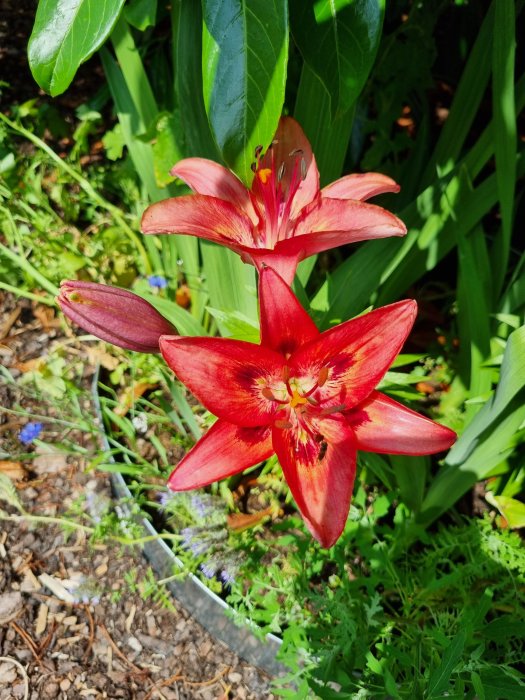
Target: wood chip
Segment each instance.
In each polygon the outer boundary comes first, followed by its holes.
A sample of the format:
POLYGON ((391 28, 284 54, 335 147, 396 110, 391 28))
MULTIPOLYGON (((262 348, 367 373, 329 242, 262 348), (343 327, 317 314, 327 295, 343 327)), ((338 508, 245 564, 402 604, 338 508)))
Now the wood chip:
POLYGON ((39 607, 35 628, 35 634, 40 637, 46 629, 49 609, 47 605, 42 602, 39 607))
POLYGON ((30 568, 26 568, 24 572, 24 576, 23 580, 21 584, 21 591, 30 592, 37 591, 41 589, 41 585, 39 581, 30 568))
POLYGON ((39 575, 39 581, 45 586, 58 598, 64 602, 70 603, 74 603, 75 600, 71 593, 65 588, 60 580, 45 573, 39 575))
POLYGON ((62 622, 65 626, 69 627, 76 624, 78 619, 77 617, 73 615, 74 616, 69 616, 64 618, 62 622))
POLYGON ((76 635, 74 636, 66 637, 60 638, 62 639, 57 640, 57 647, 61 647, 67 645, 74 644, 84 638, 80 635, 76 635))
POLYGON ((132 630, 131 629, 135 616, 137 608, 135 604, 133 604, 131 608, 130 612, 127 618, 126 617, 125 627, 128 633, 132 630))
POLYGON ((97 577, 101 577, 105 575, 107 573, 108 569, 108 565, 105 563, 103 563, 96 568, 94 573, 97 577))
POLYGON ((0 595, 0 625, 4 625, 17 618, 21 613, 24 607, 22 595, 18 592, 8 592, 0 595))

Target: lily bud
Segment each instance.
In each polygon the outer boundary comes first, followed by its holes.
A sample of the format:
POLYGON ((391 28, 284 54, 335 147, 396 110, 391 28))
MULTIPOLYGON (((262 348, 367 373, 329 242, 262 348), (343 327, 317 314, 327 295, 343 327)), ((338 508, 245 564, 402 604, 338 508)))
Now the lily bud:
POLYGON ((159 353, 159 336, 177 334, 176 328, 169 322, 148 302, 130 291, 120 288, 96 283, 66 280, 61 283, 60 291, 57 301, 64 314, 86 331, 101 339, 123 348, 145 353, 159 353))

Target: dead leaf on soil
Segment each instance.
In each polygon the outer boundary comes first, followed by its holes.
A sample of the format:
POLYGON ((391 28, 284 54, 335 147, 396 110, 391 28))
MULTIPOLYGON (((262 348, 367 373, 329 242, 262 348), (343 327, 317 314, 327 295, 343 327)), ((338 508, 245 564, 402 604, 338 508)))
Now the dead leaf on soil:
POLYGON ((34 358, 24 362, 16 362, 14 367, 23 373, 33 371, 37 371, 41 369, 45 366, 45 359, 40 357, 34 358))
POLYGON ((141 396, 147 391, 156 387, 156 384, 144 382, 138 382, 125 389, 119 397, 118 404, 114 411, 117 416, 125 416, 130 409, 141 396))
POLYGON ((235 531, 241 531, 256 525, 268 516, 272 516, 275 510, 273 506, 269 507, 256 513, 252 514, 235 513, 227 516, 227 523, 229 528, 235 531))
POLYGON ((25 468, 23 467, 21 462, 9 461, 4 460, 0 460, 0 473, 4 474, 14 481, 18 481, 26 479, 28 474, 25 468))
POLYGON ((91 345, 86 344, 86 352, 91 363, 95 366, 100 365, 109 371, 113 371, 120 365, 120 360, 113 355, 105 351, 101 345, 89 346, 91 345))

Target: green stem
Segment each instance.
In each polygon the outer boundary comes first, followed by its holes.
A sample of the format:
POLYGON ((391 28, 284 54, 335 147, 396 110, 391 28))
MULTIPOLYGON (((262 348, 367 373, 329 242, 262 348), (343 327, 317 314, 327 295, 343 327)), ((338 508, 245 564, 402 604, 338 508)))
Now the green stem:
POLYGON ((5 283, 0 281, 0 288, 19 296, 33 300, 43 304, 51 306, 55 306, 56 304, 54 297, 40 296, 5 283))

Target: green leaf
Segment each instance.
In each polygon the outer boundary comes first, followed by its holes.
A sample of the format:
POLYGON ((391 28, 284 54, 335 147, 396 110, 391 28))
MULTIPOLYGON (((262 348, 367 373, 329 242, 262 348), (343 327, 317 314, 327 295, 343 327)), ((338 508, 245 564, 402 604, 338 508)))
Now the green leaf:
POLYGON ((203 336, 207 335, 205 330, 197 320, 187 311, 176 303, 158 296, 154 294, 142 292, 141 296, 154 306, 165 318, 175 325, 180 334, 186 336, 203 336))
POLYGON ((159 187, 165 187, 176 179, 170 175, 170 171, 174 164, 182 158, 178 141, 174 134, 180 133, 180 117, 177 109, 177 113, 160 112, 157 118, 156 125, 156 135, 153 146, 154 169, 156 182, 159 187))
POLYGON ((103 137, 102 140, 106 153, 107 158, 114 161, 120 159, 122 156, 124 148, 126 144, 120 122, 111 130, 106 132, 103 137))
POLYGON ((203 157, 218 161, 220 157, 210 129, 204 105, 202 90, 202 3, 191 0, 182 2, 172 3, 173 61, 175 80, 175 88, 179 105, 183 105, 181 116, 186 146, 186 156, 203 157))
POLYGON ((157 12, 157 0, 131 0, 124 10, 124 14, 128 23, 143 32, 147 27, 155 25, 156 14, 157 12))
POLYGON ((290 5, 291 26, 294 39, 305 61, 319 78, 331 97, 331 109, 332 119, 350 109, 362 90, 375 58, 381 36, 385 0, 291 0, 290 5))
POLYGON ((106 40, 118 19, 125 0, 40 0, 32 33, 29 41, 28 50, 29 63, 33 76, 40 87, 53 96, 60 94, 65 91, 70 84, 79 66, 89 58, 106 40))
POLYGON ((352 130, 354 110, 352 109, 331 121, 330 116, 330 97, 320 80, 308 66, 304 63, 299 85, 294 112, 294 116, 301 125, 311 144, 319 170, 321 187, 340 177, 352 130), (311 109, 314 104, 316 109, 311 109))
POLYGON ((481 669, 479 673, 483 686, 486 700, 522 700, 525 695, 525 684, 518 678, 507 673, 501 668, 492 664, 490 668, 486 669, 481 669))
POLYGON ((499 383, 493 396, 476 415, 450 451, 443 467, 434 480, 424 500, 418 522, 428 524, 434 520, 451 506, 478 480, 485 478, 491 471, 508 457, 513 450, 519 437, 518 432, 525 418, 525 405, 523 401, 525 382, 525 325, 509 336, 502 363, 499 383))
POLYGON ((515 0, 496 0, 495 5, 495 25, 493 29, 493 84, 494 124, 493 134, 495 151, 496 173, 502 225, 500 233, 496 238, 494 246, 495 264, 495 292, 499 293, 505 280, 511 244, 516 173, 517 131, 514 91, 514 69, 516 48, 515 29, 515 0))
POLYGON ((490 492, 487 492, 485 496, 486 500, 498 510, 505 519, 510 529, 525 528, 525 503, 521 502, 516 499, 501 495, 496 496, 490 492))
POLYGON ((429 681, 427 698, 435 698, 440 696, 448 687, 451 676, 454 670, 461 658, 466 640, 466 630, 461 630, 451 641, 445 650, 440 665, 432 672, 429 681))
POLYGON ((210 314, 221 326, 223 336, 256 344, 260 342, 260 334, 259 327, 254 321, 238 311, 227 312, 207 306, 207 310, 210 314))
POLYGON ((206 109, 211 128, 218 146, 226 162, 246 184, 252 179, 251 167, 256 146, 268 147, 274 135, 284 102, 288 48, 288 19, 286 0, 203 0, 203 90, 206 109))

